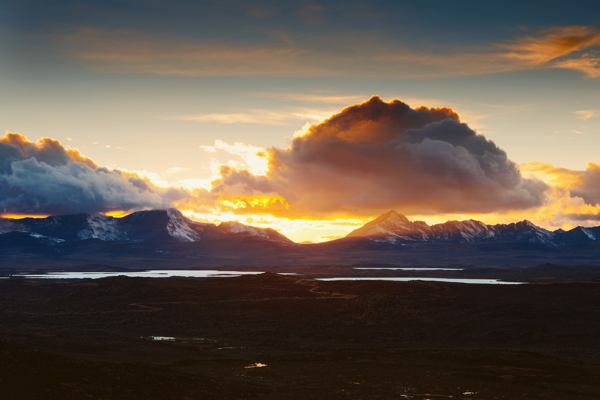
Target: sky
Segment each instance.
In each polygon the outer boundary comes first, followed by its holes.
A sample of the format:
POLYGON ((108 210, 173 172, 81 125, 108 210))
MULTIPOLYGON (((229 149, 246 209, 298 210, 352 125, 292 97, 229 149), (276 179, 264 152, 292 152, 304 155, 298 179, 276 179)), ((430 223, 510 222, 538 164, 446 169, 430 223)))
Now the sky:
POLYGON ((600 224, 600 2, 581 0, 568 6, 558 1, 451 2, 343 1, 76 1, 5 0, 0 3, 0 126, 6 134, 0 138, 0 214, 10 217, 88 212, 119 216, 136 210, 176 207, 193 220, 215 223, 232 220, 260 227, 273 227, 297 242, 337 239, 390 209, 429 223, 473 218, 489 223, 507 223, 527 219, 550 230, 600 224))

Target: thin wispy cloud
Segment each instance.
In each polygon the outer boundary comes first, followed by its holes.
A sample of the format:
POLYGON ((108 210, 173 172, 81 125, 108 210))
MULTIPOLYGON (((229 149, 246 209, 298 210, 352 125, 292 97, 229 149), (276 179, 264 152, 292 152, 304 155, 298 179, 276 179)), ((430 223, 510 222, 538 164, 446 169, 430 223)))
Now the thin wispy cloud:
POLYGON ((581 110, 573 112, 577 115, 577 118, 581 119, 586 120, 591 118, 600 116, 600 110, 581 110))
POLYGON ((330 104, 343 104, 345 105, 364 100, 365 96, 363 95, 334 95, 312 94, 288 93, 257 93, 255 97, 272 98, 294 101, 310 102, 314 102, 330 104))
POLYGON ((187 115, 169 118, 169 120, 176 120, 206 123, 234 124, 239 123, 255 124, 278 125, 283 125, 292 122, 303 121, 319 121, 324 119, 331 115, 320 111, 310 110, 294 112, 276 112, 265 110, 252 110, 254 111, 243 113, 216 113, 192 115, 187 115))
POLYGON ((571 59, 557 62, 554 67, 574 70, 583 73, 586 77, 591 78, 600 78, 600 58, 583 58, 579 59, 571 59))
MULTIPOLYGON (((440 77, 498 73, 543 68, 556 68, 576 70, 591 78, 600 78, 599 58, 594 55, 594 48, 600 46, 600 29, 590 26, 568 26, 551 28, 501 43, 493 43, 479 47, 435 48, 429 51, 417 51, 391 39, 378 35, 341 34, 324 37, 285 35, 285 40, 263 41, 240 41, 194 38, 169 38, 136 30, 81 27, 69 33, 48 35, 40 37, 57 45, 66 56, 86 62, 94 70, 117 73, 138 73, 183 76, 243 76, 345 77, 352 76, 383 78, 416 77, 440 77)), ((346 96, 307 95, 295 95, 296 100, 341 103, 346 96)))
POLYGON ((535 69, 558 68, 576 70, 591 78, 600 77, 600 66, 597 58, 590 57, 593 51, 581 54, 584 50, 600 46, 600 31, 597 27, 585 26, 571 26, 547 29, 532 35, 523 36, 506 43, 494 43, 484 47, 459 49, 453 52, 437 53, 423 53, 406 50, 393 53, 383 54, 377 58, 384 61, 396 62, 400 64, 418 64, 428 68, 422 72, 423 76, 446 76, 476 74, 486 74, 535 69))
POLYGON ((506 49, 505 57, 526 62, 529 65, 540 65, 561 57, 586 48, 600 44, 600 32, 597 28, 588 26, 572 26, 568 27, 562 27, 545 30, 536 36, 527 36, 520 38, 513 43, 509 44, 502 44, 498 45, 499 48, 506 49))
POLYGON ((264 45, 259 43, 241 42, 231 42, 221 43, 211 40, 182 38, 168 39, 155 34, 127 29, 110 29, 87 27, 81 27, 69 33, 41 37, 59 45, 66 56, 85 61, 92 69, 105 72, 124 73, 143 73, 192 77, 199 76, 314 76, 327 73, 326 69, 307 59, 309 49, 287 43, 278 45, 264 45))

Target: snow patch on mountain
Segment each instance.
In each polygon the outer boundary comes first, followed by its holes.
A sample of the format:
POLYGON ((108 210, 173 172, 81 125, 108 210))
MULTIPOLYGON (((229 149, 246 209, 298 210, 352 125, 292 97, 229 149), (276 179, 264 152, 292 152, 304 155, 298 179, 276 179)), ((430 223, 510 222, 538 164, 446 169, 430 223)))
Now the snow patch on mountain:
POLYGON ((85 229, 78 232, 77 235, 82 240, 95 238, 105 241, 126 241, 128 238, 126 233, 118 226, 118 220, 112 217, 108 217, 103 215, 89 215, 86 220, 88 227, 85 229))
POLYGON ((62 239, 49 237, 47 236, 32 232, 27 232, 28 235, 35 238, 40 239, 42 239, 51 244, 56 244, 65 242, 66 241, 62 239))
POLYGON ((239 223, 239 222, 233 221, 229 222, 220 223, 219 228, 223 228, 230 233, 235 234, 246 234, 251 236, 255 236, 267 238, 269 237, 265 231, 261 229, 239 223))
POLYGON ((594 241, 598 240, 597 239, 593 232, 592 232, 588 229, 582 227, 581 230, 588 238, 594 241))
POLYGON ((174 209, 167 209, 167 214, 169 218, 169 221, 166 228, 169 235, 180 241, 185 242, 193 242, 201 240, 201 237, 189 226, 194 223, 187 218, 182 215, 178 210, 174 209))

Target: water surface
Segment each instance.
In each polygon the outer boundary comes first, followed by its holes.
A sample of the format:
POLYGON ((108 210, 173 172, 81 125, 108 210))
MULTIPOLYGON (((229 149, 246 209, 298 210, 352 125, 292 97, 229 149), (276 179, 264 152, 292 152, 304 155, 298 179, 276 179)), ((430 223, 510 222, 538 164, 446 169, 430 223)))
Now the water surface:
POLYGON ((461 271, 465 269, 463 268, 437 268, 415 267, 396 267, 374 268, 352 267, 354 268, 352 269, 363 270, 405 270, 410 271, 414 270, 423 271, 430 271, 428 270, 435 271, 441 270, 446 271, 461 271))
POLYGON ((130 272, 56 272, 45 274, 30 274, 18 275, 26 278, 45 279, 95 279, 118 276, 137 277, 167 278, 168 277, 194 277, 198 278, 223 277, 235 277, 243 275, 253 275, 262 274, 262 271, 231 271, 209 270, 148 270, 150 271, 130 272))
MULTIPOLYGON (((21 273, 13 276, 35 279, 95 279, 118 276, 162 278, 175 277, 214 278, 236 277, 244 275, 255 275, 265 273, 262 271, 232 271, 210 270, 148 270, 150 271, 128 272, 54 272, 46 274, 25 274, 21 273)), ((335 277, 331 278, 318 278, 317 280, 329 281, 344 280, 369 280, 392 281, 432 281, 458 283, 483 284, 522 284, 526 282, 505 282, 494 279, 443 278, 413 277, 335 277)), ((295 273, 280 273, 280 275, 298 275, 295 273)), ((428 270, 433 270, 433 268, 425 268, 428 270)), ((437 270, 446 270, 441 268, 437 270)), ((397 269, 405 269, 403 268, 394 268, 397 269)))
POLYGON ((455 283, 478 284, 497 284, 512 285, 523 284, 527 282, 507 282, 494 279, 479 279, 457 278, 439 278, 417 277, 338 277, 336 278, 317 278, 317 280, 328 281, 355 280, 368 280, 391 281, 427 281, 446 282, 455 283))

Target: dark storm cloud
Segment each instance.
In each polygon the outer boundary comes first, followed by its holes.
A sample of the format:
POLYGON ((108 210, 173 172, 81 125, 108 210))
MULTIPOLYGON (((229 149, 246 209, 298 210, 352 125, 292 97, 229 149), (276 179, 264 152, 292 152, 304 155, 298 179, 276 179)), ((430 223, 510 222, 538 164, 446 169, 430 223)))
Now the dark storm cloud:
POLYGON ((357 215, 392 209, 407 213, 430 212, 454 212, 477 213, 530 208, 542 205, 547 187, 542 181, 523 178, 518 168, 495 143, 478 134, 460 121, 458 115, 450 109, 421 107, 414 109, 398 100, 387 103, 374 96, 367 102, 349 107, 325 121, 311 127, 305 135, 294 139, 289 149, 269 149, 270 169, 266 178, 254 177, 246 171, 227 170, 216 188, 220 194, 245 192, 250 196, 268 192, 283 195, 289 206, 288 213, 332 215, 343 213, 357 215))
POLYGON ((145 181, 134 175, 99 167, 90 159, 82 156, 77 150, 67 149, 58 141, 47 138, 42 139, 36 143, 30 142, 25 136, 9 133, 0 139, 0 213, 31 214, 40 214, 89 213, 148 208, 160 208, 168 205, 170 200, 182 197, 182 193, 158 193, 145 181))

